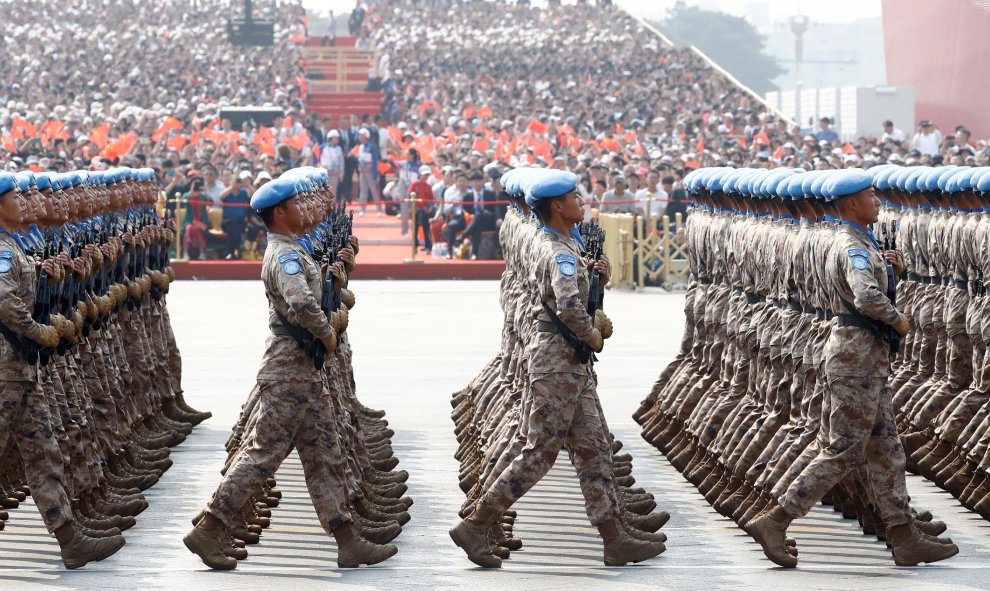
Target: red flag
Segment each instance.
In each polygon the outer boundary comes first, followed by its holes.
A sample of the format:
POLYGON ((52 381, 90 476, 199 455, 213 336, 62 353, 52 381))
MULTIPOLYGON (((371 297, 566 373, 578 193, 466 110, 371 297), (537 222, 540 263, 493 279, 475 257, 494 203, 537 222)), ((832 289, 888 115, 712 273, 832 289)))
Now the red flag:
POLYGON ((705 150, 704 139, 704 135, 699 135, 698 140, 695 151, 697 155, 703 154, 705 150))
POLYGON ((534 118, 529 123, 527 130, 528 131, 538 136, 545 135, 549 129, 547 125, 534 118))
POLYGON ((181 129, 183 128, 181 121, 169 115, 165 120, 152 135, 151 138, 153 142, 158 143, 163 136, 167 135, 169 131, 181 129))
POLYGON ((765 146, 769 147, 770 143, 770 140, 764 128, 761 128, 758 134, 755 135, 753 141, 755 143, 760 143, 765 146))

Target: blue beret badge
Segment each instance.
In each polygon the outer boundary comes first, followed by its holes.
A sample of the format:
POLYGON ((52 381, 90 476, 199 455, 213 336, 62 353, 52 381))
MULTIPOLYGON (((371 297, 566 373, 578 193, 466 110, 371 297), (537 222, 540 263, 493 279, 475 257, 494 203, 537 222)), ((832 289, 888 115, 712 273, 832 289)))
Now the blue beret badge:
POLYGON ((289 260, 283 263, 282 268, 284 273, 291 276, 296 274, 300 272, 301 266, 298 261, 293 259, 294 260, 289 260))
POLYGON ((4 274, 9 272, 12 268, 12 261, 8 258, 0 258, 0 274, 4 274))

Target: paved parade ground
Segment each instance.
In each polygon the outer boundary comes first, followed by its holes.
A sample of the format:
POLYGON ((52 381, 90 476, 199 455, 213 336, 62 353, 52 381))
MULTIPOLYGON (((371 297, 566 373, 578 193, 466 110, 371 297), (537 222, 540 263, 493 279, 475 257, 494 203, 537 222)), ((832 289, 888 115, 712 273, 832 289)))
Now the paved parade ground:
POLYGON ((255 378, 266 334, 266 304, 260 281, 242 282, 180 282, 173 285, 168 305, 184 364, 183 384, 189 404, 215 414, 171 454, 176 465, 146 494, 151 505, 126 534, 127 546, 110 559, 70 573, 62 567, 56 542, 48 536, 30 502, 15 510, 0 537, 0 589, 175 589, 197 591, 212 589, 327 589, 342 584, 351 589, 468 588, 473 590, 626 588, 635 589, 986 589, 990 580, 990 524, 963 508, 948 495, 916 476, 908 477, 914 504, 945 520, 962 553, 947 562, 921 568, 895 568, 886 548, 823 506, 789 528, 800 546, 800 567, 789 572, 776 568, 741 530, 715 512, 657 451, 643 442, 630 415, 678 346, 683 326, 682 294, 608 292, 604 303, 616 329, 597 366, 602 403, 611 429, 633 455, 636 482, 656 495, 659 508, 671 512, 666 553, 640 566, 604 568, 601 542, 585 517, 578 486, 566 458, 519 505, 515 532, 526 544, 498 571, 484 571, 473 566, 446 535, 464 495, 459 491, 449 402, 451 393, 463 387, 496 352, 501 324, 496 282, 354 282, 357 304, 350 319, 358 397, 369 406, 386 409, 400 468, 408 470, 412 520, 397 541, 399 555, 381 565, 353 570, 335 569, 335 543, 319 527, 294 454, 277 476, 284 501, 273 513, 273 525, 233 573, 210 572, 180 541, 219 480, 226 439, 255 378))

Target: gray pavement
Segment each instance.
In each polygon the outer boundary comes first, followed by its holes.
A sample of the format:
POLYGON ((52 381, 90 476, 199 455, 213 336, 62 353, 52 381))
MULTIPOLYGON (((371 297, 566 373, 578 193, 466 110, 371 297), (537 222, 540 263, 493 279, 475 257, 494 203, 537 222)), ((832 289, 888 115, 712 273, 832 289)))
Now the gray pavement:
POLYGON ((630 415, 678 346, 683 324, 681 294, 608 292, 605 305, 617 329, 597 367, 602 401, 610 426, 634 457, 634 476, 674 516, 665 528, 668 550, 663 556, 632 568, 603 567, 600 540, 585 518, 578 486, 566 458, 519 504, 516 534, 526 543, 497 573, 474 568, 446 536, 463 496, 458 488, 449 400, 451 393, 465 386, 496 351, 501 323, 495 282, 433 282, 361 282, 355 285, 358 302, 350 317, 358 395, 368 406, 387 409, 400 467, 409 470, 412 520, 398 540, 399 554, 383 565, 355 570, 335 569, 335 544, 319 527, 307 495, 298 461, 292 455, 277 477, 285 496, 262 540, 233 574, 210 572, 182 546, 181 537, 218 482, 225 439, 253 382, 266 333, 264 296, 260 282, 179 282, 169 296, 169 307, 184 362, 183 383, 189 403, 215 414, 171 454, 176 465, 147 493, 151 506, 127 534, 127 546, 112 558, 71 573, 61 568, 57 546, 44 530, 33 506, 16 509, 0 537, 0 589, 324 589, 331 585, 365 588, 573 589, 582 587, 626 589, 766 589, 987 589, 990 585, 990 525, 921 478, 908 477, 915 503, 945 520, 962 553, 946 563, 918 568, 895 568, 886 548, 822 506, 791 527, 801 549, 801 566, 792 572, 775 568, 735 525, 716 514, 656 450, 643 442, 630 415))

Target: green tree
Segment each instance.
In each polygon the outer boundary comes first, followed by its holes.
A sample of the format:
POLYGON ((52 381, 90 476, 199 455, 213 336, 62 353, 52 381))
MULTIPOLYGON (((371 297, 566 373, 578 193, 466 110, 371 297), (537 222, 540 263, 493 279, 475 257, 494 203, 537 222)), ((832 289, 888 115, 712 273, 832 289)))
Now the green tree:
POLYGON ((684 47, 694 45, 741 82, 760 94, 777 89, 772 80, 784 72, 774 57, 764 53, 765 37, 758 32, 755 27, 743 18, 717 11, 705 10, 695 6, 689 6, 681 0, 668 10, 665 20, 652 24, 678 46, 684 47))

